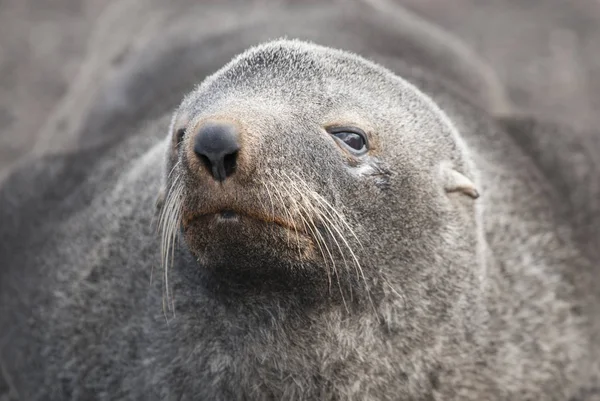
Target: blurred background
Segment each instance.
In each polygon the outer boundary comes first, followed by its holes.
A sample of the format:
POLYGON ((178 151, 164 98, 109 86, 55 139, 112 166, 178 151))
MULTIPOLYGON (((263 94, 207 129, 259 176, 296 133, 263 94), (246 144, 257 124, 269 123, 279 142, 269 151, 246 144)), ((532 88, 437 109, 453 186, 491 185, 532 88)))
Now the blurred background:
MULTIPOLYGON (((508 95, 518 111, 528 112, 570 124, 579 129, 598 131, 600 124, 600 0, 395 0, 399 4, 460 38, 493 68, 506 86, 508 95)), ((119 41, 126 37, 135 42, 135 33, 157 23, 151 11, 158 2, 150 0, 0 0, 0 178, 4 168, 38 144, 57 106, 77 77, 92 69, 98 35, 103 32, 104 40, 119 41)), ((218 4, 221 8, 236 7, 235 2, 205 0, 201 4, 218 4)), ((270 1, 255 1, 257 7, 266 7, 270 1)), ((176 0, 179 6, 192 0, 176 0)), ((165 0, 160 7, 171 5, 165 0)))

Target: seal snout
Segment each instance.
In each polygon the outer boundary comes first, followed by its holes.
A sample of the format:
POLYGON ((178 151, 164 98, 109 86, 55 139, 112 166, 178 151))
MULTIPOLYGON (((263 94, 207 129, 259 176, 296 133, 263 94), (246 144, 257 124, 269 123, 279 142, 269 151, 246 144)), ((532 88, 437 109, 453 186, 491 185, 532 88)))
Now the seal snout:
POLYGON ((222 182, 236 171, 238 154, 240 147, 238 130, 236 126, 230 123, 220 122, 207 122, 201 125, 197 132, 193 141, 193 150, 196 156, 209 172, 216 181, 222 182))

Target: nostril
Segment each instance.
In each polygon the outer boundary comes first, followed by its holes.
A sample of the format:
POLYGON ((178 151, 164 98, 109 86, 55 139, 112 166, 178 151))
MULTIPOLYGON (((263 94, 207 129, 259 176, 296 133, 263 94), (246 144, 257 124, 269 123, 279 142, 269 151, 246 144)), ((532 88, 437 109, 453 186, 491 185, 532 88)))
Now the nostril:
POLYGON ((210 159, 205 155, 201 154, 197 154, 197 155, 205 167, 210 171, 212 170, 212 163, 210 159))
POLYGON ((238 151, 235 151, 235 152, 228 154, 224 156, 224 166, 226 175, 228 176, 234 173, 236 168, 237 163, 238 151))

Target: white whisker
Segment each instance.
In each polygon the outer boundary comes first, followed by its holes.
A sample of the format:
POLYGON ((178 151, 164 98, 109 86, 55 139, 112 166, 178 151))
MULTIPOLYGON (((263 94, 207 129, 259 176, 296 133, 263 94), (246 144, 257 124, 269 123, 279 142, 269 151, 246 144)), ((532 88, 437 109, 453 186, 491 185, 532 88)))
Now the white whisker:
MULTIPOLYGON (((309 187, 305 180, 293 171, 295 179, 291 179, 285 172, 284 174, 290 182, 298 183, 302 185, 306 193, 317 203, 313 206, 319 217, 324 224, 323 225, 338 248, 347 268, 347 261, 341 246, 337 238, 341 241, 350 254, 358 278, 363 281, 370 303, 375 311, 376 311, 364 272, 358 258, 343 233, 343 231, 348 231, 355 239, 361 250, 365 250, 357 235, 341 213, 332 206, 325 198, 309 187)), ((300 192, 299 187, 295 189, 300 192)))
MULTIPOLYGON (((174 300, 171 296, 169 281, 169 268, 173 266, 175 254, 175 247, 178 236, 178 231, 181 221, 181 204, 184 187, 178 175, 173 181, 166 195, 166 199, 162 208, 159 220, 159 228, 161 232, 161 262, 163 269, 164 290, 163 309, 166 319, 166 311, 170 308, 174 316, 175 312, 174 300)), ((171 175, 178 165, 177 163, 169 175, 171 175)))
MULTIPOLYGON (((296 238, 296 242, 299 256, 299 260, 302 261, 302 251, 298 231, 296 225, 295 218, 294 220, 291 212, 286 211, 290 219, 289 223, 292 224, 295 234, 296 238)), ((295 214, 299 214, 299 210, 297 202, 295 198, 291 196, 288 190, 285 185, 282 185, 283 190, 288 194, 287 198, 293 205, 295 210, 293 210, 295 214)))

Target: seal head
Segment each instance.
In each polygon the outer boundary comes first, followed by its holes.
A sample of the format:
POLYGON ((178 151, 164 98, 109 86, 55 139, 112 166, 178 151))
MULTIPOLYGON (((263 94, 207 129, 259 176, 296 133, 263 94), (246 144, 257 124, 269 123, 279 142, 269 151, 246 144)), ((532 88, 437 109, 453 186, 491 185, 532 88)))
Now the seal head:
POLYGON ((476 178, 468 154, 450 120, 429 98, 405 81, 385 69, 355 55, 297 41, 277 41, 246 51, 205 81, 182 101, 171 122, 163 214, 163 246, 170 245, 180 228, 187 247, 199 261, 198 269, 226 287, 254 291, 300 292, 322 300, 325 295, 345 300, 353 294, 369 295, 388 280, 437 284, 448 274, 456 274, 451 265, 461 266, 461 274, 477 273, 477 225, 475 216, 476 178))

